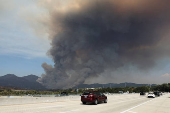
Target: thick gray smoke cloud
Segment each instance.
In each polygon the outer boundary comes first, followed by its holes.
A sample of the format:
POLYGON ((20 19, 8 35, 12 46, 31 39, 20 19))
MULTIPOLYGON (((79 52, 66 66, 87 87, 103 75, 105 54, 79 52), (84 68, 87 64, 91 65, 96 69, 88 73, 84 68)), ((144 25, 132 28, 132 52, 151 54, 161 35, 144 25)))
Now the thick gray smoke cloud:
POLYGON ((143 70, 148 70, 154 66, 156 60, 169 55, 170 54, 162 50, 170 47, 164 46, 161 43, 169 40, 165 36, 168 31, 163 29, 166 29, 170 21, 169 6, 170 0, 150 0, 148 3, 148 0, 88 0, 85 2, 81 1, 71 2, 67 4, 65 9, 57 10, 47 7, 49 9, 50 19, 49 27, 50 31, 50 36, 52 41, 51 46, 52 46, 48 53, 53 59, 55 64, 54 67, 45 63, 41 64, 45 71, 45 74, 42 74, 42 78, 37 81, 43 84, 49 88, 67 88, 72 87, 85 82, 85 80, 92 77, 93 79, 98 76, 106 70, 109 69, 113 71, 120 67, 122 67, 126 64, 131 64, 135 66, 142 71, 143 70))

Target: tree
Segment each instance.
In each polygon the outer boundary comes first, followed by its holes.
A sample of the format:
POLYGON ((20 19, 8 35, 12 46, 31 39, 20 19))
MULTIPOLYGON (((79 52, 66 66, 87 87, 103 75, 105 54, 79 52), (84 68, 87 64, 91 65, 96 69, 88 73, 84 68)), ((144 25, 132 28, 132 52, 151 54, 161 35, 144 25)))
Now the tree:
POLYGON ((134 92, 149 92, 149 87, 145 86, 140 86, 142 87, 138 87, 134 89, 134 92))

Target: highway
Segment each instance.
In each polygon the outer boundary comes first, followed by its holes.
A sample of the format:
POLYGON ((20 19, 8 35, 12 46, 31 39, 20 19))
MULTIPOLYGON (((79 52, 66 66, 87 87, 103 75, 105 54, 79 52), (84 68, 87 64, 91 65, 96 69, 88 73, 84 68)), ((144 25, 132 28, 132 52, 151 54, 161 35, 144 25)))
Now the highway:
POLYGON ((24 104, 10 105, 1 105, 0 108, 0 113, 92 113, 90 112, 95 113, 170 113, 170 94, 167 93, 162 96, 154 98, 148 98, 145 96, 141 96, 138 94, 122 94, 112 95, 108 95, 108 103, 101 103, 97 105, 94 105, 90 103, 88 103, 85 105, 82 104, 79 96, 76 100, 60 101, 53 102, 35 103, 24 104))

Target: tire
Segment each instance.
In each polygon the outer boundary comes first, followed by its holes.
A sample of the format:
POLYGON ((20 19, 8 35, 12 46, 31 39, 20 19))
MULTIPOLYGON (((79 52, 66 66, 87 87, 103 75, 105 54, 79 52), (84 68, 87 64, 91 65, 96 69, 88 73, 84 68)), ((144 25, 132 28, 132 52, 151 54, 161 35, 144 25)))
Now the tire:
POLYGON ((95 98, 94 104, 97 105, 98 104, 98 100, 96 99, 95 98))
POLYGON ((104 103, 107 103, 107 97, 104 101, 104 103))
POLYGON ((84 104, 86 104, 86 102, 81 102, 84 104))

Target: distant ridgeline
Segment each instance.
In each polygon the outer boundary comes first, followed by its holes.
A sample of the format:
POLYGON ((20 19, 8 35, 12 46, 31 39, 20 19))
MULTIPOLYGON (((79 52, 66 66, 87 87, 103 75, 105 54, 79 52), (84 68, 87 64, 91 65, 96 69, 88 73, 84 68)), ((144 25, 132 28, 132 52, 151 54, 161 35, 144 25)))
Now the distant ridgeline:
POLYGON ((46 90, 46 88, 36 81, 39 77, 35 75, 30 75, 22 77, 17 77, 16 75, 12 74, 6 74, 8 75, 0 76, 0 86, 7 87, 9 87, 13 89, 20 89, 35 90, 46 90))
MULTIPOLYGON (((49 90, 46 88, 38 82, 36 81, 39 77, 35 75, 31 75, 20 77, 15 76, 17 75, 11 74, 6 74, 8 75, 0 76, 0 86, 6 87, 10 87, 12 89, 19 89, 36 90, 49 90)), ((82 88, 99 88, 114 87, 112 88, 117 87, 135 87, 146 86, 150 86, 150 84, 143 84, 127 83, 120 83, 118 84, 114 83, 100 84, 97 83, 93 84, 81 84, 77 86, 73 87, 73 89, 82 88)), ((157 85, 155 84, 151 84, 151 86, 157 85)))
POLYGON ((81 84, 75 87, 72 88, 100 88, 113 87, 113 88, 118 87, 134 87, 147 86, 154 86, 158 84, 143 84, 129 83, 120 83, 118 84, 114 83, 100 84, 97 83, 93 84, 81 84))

